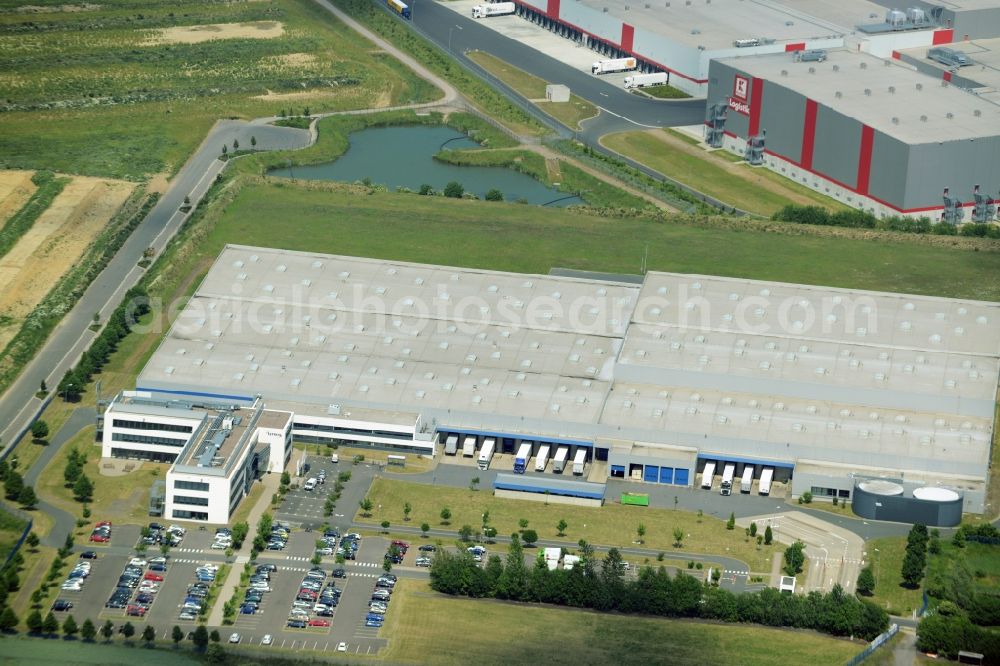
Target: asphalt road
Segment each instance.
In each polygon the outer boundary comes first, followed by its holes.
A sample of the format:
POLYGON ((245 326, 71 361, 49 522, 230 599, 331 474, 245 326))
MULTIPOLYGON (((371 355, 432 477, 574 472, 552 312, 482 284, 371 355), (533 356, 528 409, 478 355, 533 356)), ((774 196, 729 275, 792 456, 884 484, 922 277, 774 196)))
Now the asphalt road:
POLYGON ((573 93, 600 107, 604 113, 595 121, 585 123, 583 135, 592 138, 608 132, 644 127, 668 127, 700 124, 704 121, 705 100, 684 100, 674 101, 652 100, 626 92, 619 87, 572 67, 489 28, 481 21, 476 21, 433 0, 415 0, 411 5, 413 27, 447 51, 449 44, 454 58, 476 67, 463 53, 473 49, 487 52, 550 83, 568 85, 573 93))

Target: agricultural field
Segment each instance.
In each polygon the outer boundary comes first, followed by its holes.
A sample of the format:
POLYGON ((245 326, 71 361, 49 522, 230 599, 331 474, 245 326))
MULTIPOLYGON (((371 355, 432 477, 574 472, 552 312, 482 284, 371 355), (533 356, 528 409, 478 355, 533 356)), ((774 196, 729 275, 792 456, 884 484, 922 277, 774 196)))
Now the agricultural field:
POLYGON ((395 664, 426 663, 429 654, 437 664, 500 663, 533 663, 544 653, 545 664, 577 665, 583 663, 633 665, 642 666, 666 662, 674 666, 736 663, 746 666, 777 666, 786 664, 841 665, 863 648, 861 644, 808 631, 607 614, 532 604, 449 597, 430 591, 426 583, 408 579, 399 582, 381 635, 389 639, 389 646, 378 656, 395 664), (483 627, 499 628, 484 632, 483 627))
POLYGON ((139 6, 129 0, 114 0, 84 6, 88 11, 59 11, 62 4, 41 0, 29 10, 12 0, 0 1, 0 92, 0 168, 49 169, 63 173, 140 180, 159 173, 174 174, 217 118, 249 118, 308 108, 313 112, 380 107, 435 99, 440 93, 308 0, 273 0, 266 2, 203 2, 168 0, 139 6))

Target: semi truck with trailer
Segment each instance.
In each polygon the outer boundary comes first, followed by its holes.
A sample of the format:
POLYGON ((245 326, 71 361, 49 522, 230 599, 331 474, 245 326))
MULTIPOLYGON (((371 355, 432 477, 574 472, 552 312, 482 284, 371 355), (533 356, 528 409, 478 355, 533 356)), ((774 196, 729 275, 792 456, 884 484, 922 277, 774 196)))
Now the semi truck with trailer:
POLYGON ((514 2, 496 2, 496 3, 476 5, 472 9, 472 17, 475 19, 514 14, 516 10, 516 6, 514 2))
POLYGON ((485 439, 480 451, 478 459, 478 466, 480 470, 487 470, 491 462, 495 449, 495 439, 491 437, 485 439))
POLYGON ((389 9, 396 13, 405 19, 410 19, 411 17, 410 7, 399 0, 386 0, 386 3, 389 9))
POLYGON ((532 447, 531 443, 522 443, 515 457, 513 469, 514 473, 522 474, 525 473, 528 462, 531 456, 532 447))
POLYGON ((701 488, 706 489, 711 489, 713 481, 716 464, 715 462, 710 461, 706 463, 702 473, 701 488))
POLYGON ((732 486, 735 473, 735 463, 725 463, 723 474, 720 487, 720 494, 728 496, 732 494, 732 486))
POLYGON ((656 72, 658 73, 637 74, 624 78, 624 89, 640 88, 648 86, 662 85, 668 83, 668 74, 664 72, 656 72))
POLYGON ((587 451, 583 448, 579 448, 576 452, 573 464, 573 475, 579 476, 583 474, 586 462, 587 451))
POLYGON ((476 444, 476 437, 471 435, 466 435, 463 441, 463 457, 471 457, 475 454, 476 444))
POLYGON ((564 469, 567 459, 568 459, 569 447, 565 446, 561 446, 557 448, 555 456, 553 460, 553 472, 558 473, 562 473, 564 469))
POLYGON ((769 495, 770 490, 773 477, 773 468, 769 467, 764 467, 761 473, 758 491, 759 495, 769 495))
POLYGON ((445 455, 456 455, 457 451, 458 437, 457 435, 448 435, 446 439, 445 448, 445 455))
POLYGON ((749 464, 744 467, 742 476, 740 489, 741 493, 751 493, 754 471, 754 466, 749 464))
POLYGON ((550 448, 549 445, 541 445, 536 455, 535 470, 537 472, 544 472, 548 462, 550 448))
POLYGON ((596 61, 592 64, 592 74, 604 74, 634 70, 637 66, 637 62, 635 58, 618 58, 616 59, 608 59, 596 61))

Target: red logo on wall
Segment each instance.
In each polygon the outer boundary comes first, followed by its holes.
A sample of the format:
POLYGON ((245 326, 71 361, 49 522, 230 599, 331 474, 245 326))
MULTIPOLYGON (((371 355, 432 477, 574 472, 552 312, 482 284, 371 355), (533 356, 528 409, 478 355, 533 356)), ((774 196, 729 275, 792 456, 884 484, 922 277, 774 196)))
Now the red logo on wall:
POLYGON ((736 75, 734 81, 734 87, 733 96, 737 99, 741 100, 745 102, 747 100, 749 91, 749 81, 747 77, 736 75))

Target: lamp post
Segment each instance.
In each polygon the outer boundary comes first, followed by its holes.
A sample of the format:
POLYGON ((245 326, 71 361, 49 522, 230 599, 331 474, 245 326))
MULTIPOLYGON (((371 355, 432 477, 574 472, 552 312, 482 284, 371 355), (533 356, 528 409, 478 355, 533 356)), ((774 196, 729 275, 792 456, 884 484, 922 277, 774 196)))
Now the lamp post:
POLYGON ((69 397, 68 397, 71 390, 73 389, 74 385, 71 383, 67 383, 64 393, 64 400, 65 402, 69 402, 69 397))
POLYGON ((874 553, 879 554, 876 558, 876 565, 875 580, 876 590, 878 587, 879 570, 880 556, 880 550, 874 547, 874 553))

